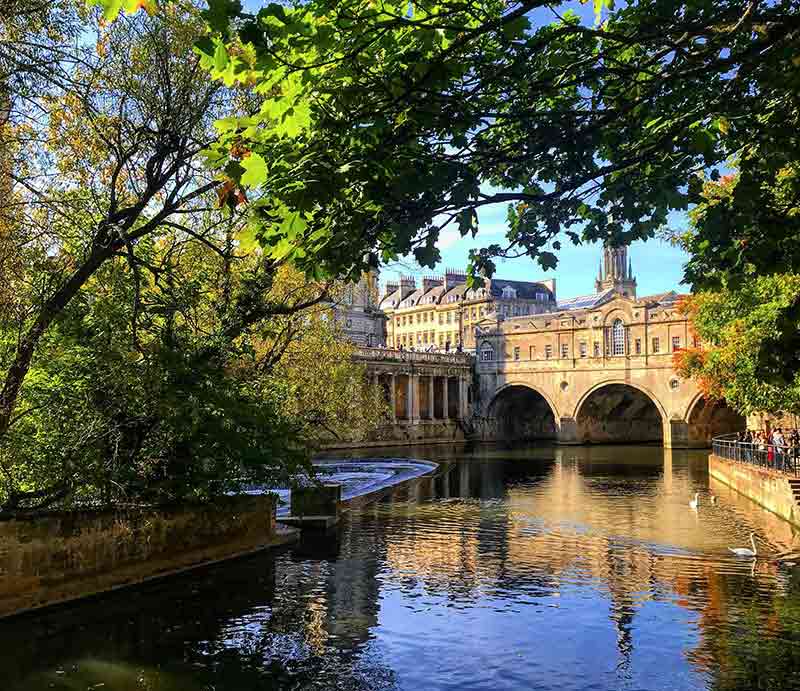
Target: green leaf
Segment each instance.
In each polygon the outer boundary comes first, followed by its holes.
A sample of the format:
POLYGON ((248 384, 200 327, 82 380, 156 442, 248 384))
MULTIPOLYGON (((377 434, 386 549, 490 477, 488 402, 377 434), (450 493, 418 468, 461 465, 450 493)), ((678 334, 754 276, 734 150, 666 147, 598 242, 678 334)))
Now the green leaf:
POLYGON ((240 185, 250 188, 254 188, 263 184, 266 180, 268 171, 265 159, 257 153, 251 153, 241 160, 241 165, 244 170, 240 180, 240 185))
POLYGON ((222 42, 218 42, 214 54, 214 65, 217 71, 221 72, 227 67, 229 59, 226 47, 222 42))
POLYGON ((280 226, 281 231, 288 240, 292 241, 307 228, 308 224, 299 212, 294 212, 294 211, 287 214, 280 226))

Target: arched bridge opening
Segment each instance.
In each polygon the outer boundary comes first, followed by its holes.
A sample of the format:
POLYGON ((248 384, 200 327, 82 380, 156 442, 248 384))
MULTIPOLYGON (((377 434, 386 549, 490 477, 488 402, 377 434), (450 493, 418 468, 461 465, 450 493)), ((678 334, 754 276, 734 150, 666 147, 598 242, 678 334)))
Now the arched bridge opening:
POLYGON ((701 396, 693 406, 688 417, 688 437, 689 445, 695 447, 710 447, 712 438, 716 436, 740 431, 746 429, 746 419, 729 406, 722 400, 710 400, 701 396))
POLYGON ((557 436, 557 427, 554 413, 549 403, 540 393, 529 387, 522 385, 514 385, 504 388, 499 392, 490 406, 489 415, 495 425, 495 437, 498 441, 513 442, 520 442, 540 440, 554 440, 557 436))
POLYGON ((611 383, 599 387, 590 393, 580 405, 576 416, 577 440, 584 443, 628 443, 663 442, 663 416, 655 402, 644 392, 630 385, 618 383, 611 383))

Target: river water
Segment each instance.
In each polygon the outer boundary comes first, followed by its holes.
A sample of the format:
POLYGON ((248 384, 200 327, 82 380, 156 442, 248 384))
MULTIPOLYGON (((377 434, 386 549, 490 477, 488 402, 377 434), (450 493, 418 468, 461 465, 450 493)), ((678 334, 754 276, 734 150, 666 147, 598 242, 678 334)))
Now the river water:
MULTIPOLYGON (((251 691, 271 689, 425 690, 570 689, 800 689, 800 570, 771 559, 740 560, 727 553, 728 546, 748 546, 751 530, 760 538, 759 548, 770 556, 798 549, 797 537, 789 525, 707 478, 706 453, 630 446, 504 449, 414 448, 404 453, 443 462, 436 476, 410 482, 379 502, 350 512, 335 535, 305 540, 293 547, 222 564, 138 588, 0 623, 0 687, 5 691, 102 689, 106 691, 251 691), (696 491, 701 495, 697 512, 687 506, 696 491)), ((386 456, 404 455, 393 448, 386 456)))

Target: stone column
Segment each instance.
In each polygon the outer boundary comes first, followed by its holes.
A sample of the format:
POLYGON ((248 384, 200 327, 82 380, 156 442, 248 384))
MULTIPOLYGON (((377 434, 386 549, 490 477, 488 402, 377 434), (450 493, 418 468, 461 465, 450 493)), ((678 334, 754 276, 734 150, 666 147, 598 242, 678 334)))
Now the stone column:
POLYGON ((449 377, 445 376, 443 379, 443 420, 450 420, 449 409, 449 401, 448 397, 449 393, 449 377))
POLYGON ((396 375, 393 373, 389 375, 390 379, 390 393, 389 400, 391 408, 391 420, 392 424, 396 424, 397 419, 396 416, 396 375))
POLYGON ((420 412, 419 407, 419 395, 420 391, 419 386, 419 375, 413 374, 409 377, 410 386, 411 420, 411 424, 417 424, 419 421, 420 412))
POLYGON ((408 373, 406 385, 407 386, 406 397, 406 419, 409 423, 413 422, 413 376, 408 373))
POLYGON ((459 419, 465 420, 468 415, 468 400, 467 389, 468 387, 466 379, 460 376, 458 380, 459 388, 459 402, 458 415, 459 419))
POLYGON ((432 420, 436 419, 435 412, 435 377, 431 375, 429 378, 428 404, 429 406, 429 419, 432 420))

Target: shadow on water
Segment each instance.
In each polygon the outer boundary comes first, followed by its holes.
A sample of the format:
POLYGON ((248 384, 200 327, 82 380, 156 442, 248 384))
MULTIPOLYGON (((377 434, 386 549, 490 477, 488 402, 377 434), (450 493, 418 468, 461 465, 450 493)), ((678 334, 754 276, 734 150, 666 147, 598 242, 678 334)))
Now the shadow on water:
MULTIPOLYGON (((267 689, 800 689, 800 582, 795 570, 765 558, 755 562, 733 558, 726 548, 744 545, 751 530, 775 553, 798 548, 796 529, 708 479, 704 452, 664 450, 653 446, 531 447, 505 449, 479 446, 404 449, 403 455, 441 461, 440 472, 391 491, 378 502, 353 510, 334 533, 305 537, 294 547, 233 561, 95 599, 0 622, 0 654, 5 690, 80 689, 173 691, 267 689), (696 491, 701 497, 697 512, 687 506, 696 491)), ((364 456, 398 456, 397 448, 364 452, 364 456)))

